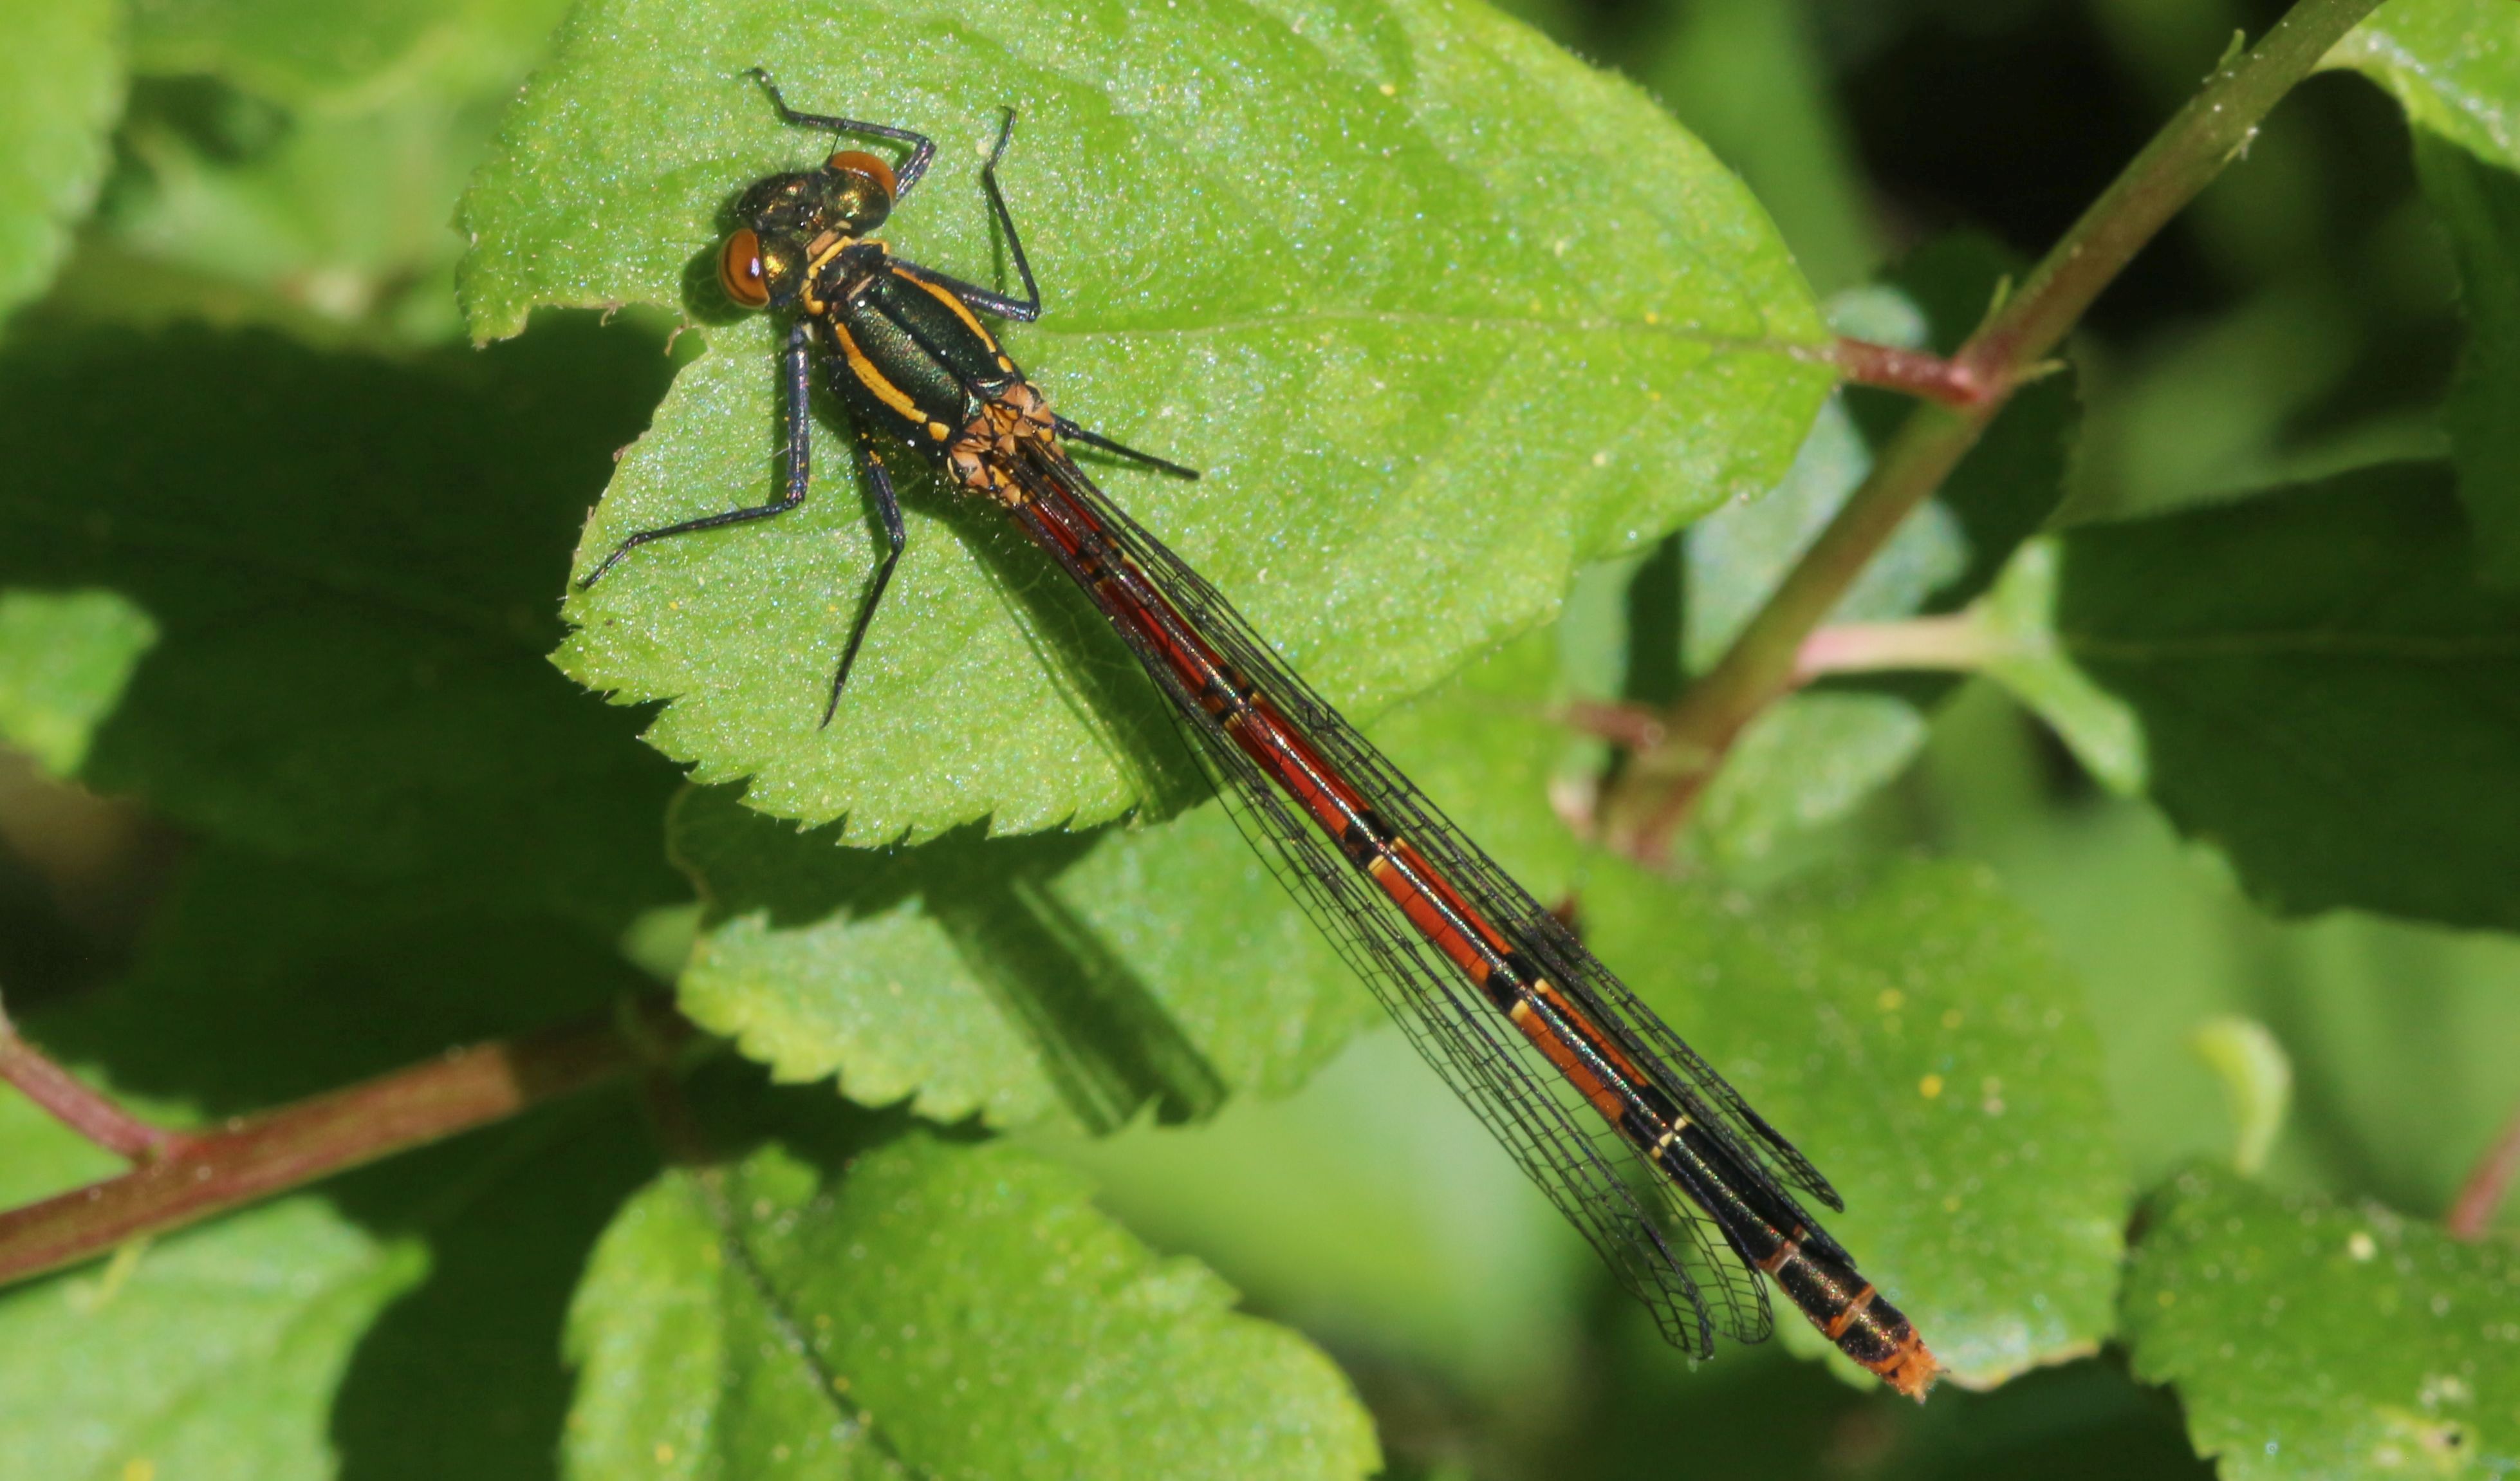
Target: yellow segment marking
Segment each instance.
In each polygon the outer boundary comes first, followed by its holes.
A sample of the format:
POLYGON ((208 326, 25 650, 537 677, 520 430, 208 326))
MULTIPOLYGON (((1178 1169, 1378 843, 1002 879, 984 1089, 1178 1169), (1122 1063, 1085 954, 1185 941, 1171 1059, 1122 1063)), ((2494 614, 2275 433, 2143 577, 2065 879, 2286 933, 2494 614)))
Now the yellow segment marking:
POLYGON ((1839 1339, 1862 1312, 1866 1309, 1876 1294, 1876 1287, 1868 1281, 1851 1301, 1847 1307, 1823 1328, 1825 1335, 1833 1342, 1839 1339))
POLYGON ((1685 1115, 1678 1118, 1674 1123, 1655 1143, 1649 1155, 1657 1160, 1692 1122, 1685 1115))
POLYGON ((1790 1259, 1799 1255, 1801 1239, 1809 1233, 1806 1227, 1798 1224, 1792 1233, 1769 1258, 1758 1262, 1760 1270, 1772 1277, 1790 1259))

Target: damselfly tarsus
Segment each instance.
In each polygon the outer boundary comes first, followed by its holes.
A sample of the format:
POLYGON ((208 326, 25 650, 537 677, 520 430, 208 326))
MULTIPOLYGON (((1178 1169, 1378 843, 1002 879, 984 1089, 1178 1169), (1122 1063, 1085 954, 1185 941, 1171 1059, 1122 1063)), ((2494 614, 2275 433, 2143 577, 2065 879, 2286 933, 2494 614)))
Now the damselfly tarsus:
POLYGON ((1772 1326, 1763 1274, 1840 1349, 1903 1392, 1921 1398, 1940 1369, 1912 1327, 1804 1210, 1794 1190, 1842 1209, 1829 1183, 1731 1087, 1274 653, 1213 587, 1117 508, 1066 453, 1072 441, 1185 478, 1194 471, 1116 443, 1058 416, 979 318, 1036 319, 1043 301, 995 174, 1014 125, 1010 112, 980 177, 1024 294, 995 292, 901 259, 872 235, 931 164, 933 142, 907 129, 792 111, 758 72, 786 123, 887 141, 910 151, 898 169, 875 155, 841 149, 816 168, 768 176, 746 190, 718 260, 720 286, 738 306, 784 313, 785 478, 778 499, 630 535, 580 580, 590 586, 632 550, 654 540, 773 516, 800 506, 810 489, 811 380, 819 357, 850 416, 855 466, 888 539, 842 647, 823 717, 829 723, 906 541, 899 504, 876 435, 886 431, 936 466, 956 491, 990 500, 1085 591, 1161 688, 1245 833, 1437 1069, 1593 1244, 1677 1345, 1705 1355, 1716 1332, 1755 1342, 1772 1326))

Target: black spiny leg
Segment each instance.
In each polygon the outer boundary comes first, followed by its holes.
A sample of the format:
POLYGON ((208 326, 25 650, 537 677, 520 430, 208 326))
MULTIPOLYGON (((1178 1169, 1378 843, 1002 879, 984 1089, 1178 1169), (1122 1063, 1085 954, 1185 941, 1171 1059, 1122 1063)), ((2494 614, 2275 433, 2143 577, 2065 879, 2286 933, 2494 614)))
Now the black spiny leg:
POLYGON ((801 319, 790 328, 784 358, 787 443, 784 455, 785 471, 784 490, 779 500, 761 506, 742 508, 630 535, 576 584, 581 591, 590 588, 633 549, 665 538, 766 518, 791 511, 805 501, 810 481, 810 423, 811 350, 808 325, 801 319))
POLYGON ((883 525, 888 545, 867 588, 833 678, 822 725, 828 727, 878 606, 906 545, 906 533, 897 497, 889 476, 868 433, 862 428, 854 428, 853 445, 862 486, 869 492, 883 525))
POLYGON ((1076 442, 1102 450, 1175 476, 1194 480, 1201 476, 1199 471, 1134 449, 1087 428, 1063 417, 1054 416, 1054 423, 1060 435, 1076 442))
POLYGON ((997 179, 997 165, 1011 140, 1016 112, 1008 110, 999 135, 980 175, 993 211, 1006 235, 1011 256, 1025 290, 1024 297, 1016 298, 972 285, 929 269, 922 269, 926 276, 978 309, 998 317, 1027 323, 1037 320, 1043 310, 1042 298, 997 179))
POLYGON ((755 67, 747 69, 747 74, 757 79, 768 93, 783 121, 792 125, 825 128, 836 132, 868 135, 912 145, 912 155, 895 173, 895 203, 907 197, 928 167, 937 147, 930 138, 908 129, 835 116, 800 112, 789 108, 766 68, 755 67))

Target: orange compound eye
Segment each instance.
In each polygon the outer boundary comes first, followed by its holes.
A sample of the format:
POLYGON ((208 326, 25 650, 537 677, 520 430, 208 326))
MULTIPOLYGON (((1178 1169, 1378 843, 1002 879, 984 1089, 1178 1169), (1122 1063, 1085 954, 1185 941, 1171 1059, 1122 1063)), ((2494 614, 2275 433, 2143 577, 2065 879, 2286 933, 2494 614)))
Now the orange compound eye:
POLYGON ((758 235, 750 229, 739 229, 728 238, 719 255, 718 274, 722 289, 732 302, 748 309, 759 309, 768 306, 770 297, 758 235))
POLYGON ((870 177, 880 186, 887 200, 897 195, 896 178, 889 164, 879 157, 860 152, 843 152, 831 155, 826 166, 834 171, 859 173, 870 177))

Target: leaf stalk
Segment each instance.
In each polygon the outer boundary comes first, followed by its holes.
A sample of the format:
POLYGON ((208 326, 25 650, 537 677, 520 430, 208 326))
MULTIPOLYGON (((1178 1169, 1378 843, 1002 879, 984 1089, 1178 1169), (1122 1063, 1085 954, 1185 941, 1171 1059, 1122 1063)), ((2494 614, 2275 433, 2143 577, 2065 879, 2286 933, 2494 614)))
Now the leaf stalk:
POLYGON ((0 1011, 0 1082, 6 1082, 58 1121, 90 1142, 132 1162, 144 1164, 171 1154, 189 1144, 190 1138, 142 1119, 81 1082, 19 1034, 4 1011, 0 1011))

